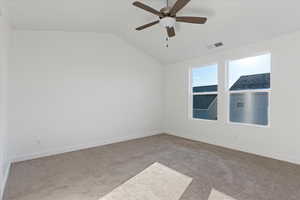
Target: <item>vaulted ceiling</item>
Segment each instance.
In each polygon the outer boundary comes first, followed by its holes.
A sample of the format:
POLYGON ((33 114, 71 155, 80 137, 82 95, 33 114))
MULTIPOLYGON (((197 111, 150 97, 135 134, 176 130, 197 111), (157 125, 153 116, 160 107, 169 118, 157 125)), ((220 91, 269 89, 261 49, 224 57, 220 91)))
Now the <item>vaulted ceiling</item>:
MULTIPOLYGON (((300 14, 299 10, 300 4, 300 0, 291 0, 285 1, 271 0, 193 0, 177 15, 207 16, 208 20, 207 24, 203 25, 186 24, 182 23, 176 27, 176 37, 169 42, 169 48, 165 47, 166 32, 159 24, 140 32, 135 31, 136 27, 157 19, 156 17, 142 10, 132 6, 133 0, 8 0, 11 22, 14 28, 25 30, 50 30, 73 31, 89 31, 102 33, 107 32, 118 35, 146 53, 152 56, 162 63, 170 63, 206 54, 214 50, 208 50, 206 45, 221 41, 226 45, 222 48, 231 48, 277 36, 281 34, 292 32, 300 29, 300 14)), ((166 5, 166 0, 141 0, 142 2, 159 9, 166 5)), ((170 0, 170 4, 174 4, 174 0, 170 0)))

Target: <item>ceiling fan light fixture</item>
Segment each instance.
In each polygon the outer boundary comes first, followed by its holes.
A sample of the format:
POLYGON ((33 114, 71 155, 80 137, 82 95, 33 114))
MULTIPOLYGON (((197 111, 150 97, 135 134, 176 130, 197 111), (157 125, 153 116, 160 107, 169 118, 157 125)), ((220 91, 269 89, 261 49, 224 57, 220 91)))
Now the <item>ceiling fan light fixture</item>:
POLYGON ((182 23, 202 24, 206 24, 207 18, 203 17, 183 16, 177 16, 177 13, 185 7, 191 0, 176 0, 175 4, 171 7, 169 5, 168 0, 167 1, 167 6, 159 10, 157 10, 139 1, 132 2, 134 6, 144 10, 153 14, 157 17, 159 17, 159 19, 155 21, 136 28, 137 32, 153 26, 159 23, 167 32, 169 38, 173 37, 176 35, 175 30, 175 23, 179 22, 182 23))
POLYGON ((171 28, 174 27, 176 22, 175 18, 171 17, 165 17, 161 19, 160 18, 160 23, 162 27, 167 28, 167 27, 171 28))

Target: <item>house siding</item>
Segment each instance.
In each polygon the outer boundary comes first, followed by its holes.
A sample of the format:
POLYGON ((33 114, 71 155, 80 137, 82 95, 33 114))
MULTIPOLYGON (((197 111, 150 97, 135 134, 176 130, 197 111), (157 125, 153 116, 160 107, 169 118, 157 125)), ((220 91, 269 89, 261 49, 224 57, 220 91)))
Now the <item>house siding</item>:
POLYGON ((263 125, 268 125, 268 108, 269 104, 268 99, 268 93, 266 92, 257 92, 253 93, 239 93, 231 94, 230 97, 230 121, 232 122, 245 123, 263 125))

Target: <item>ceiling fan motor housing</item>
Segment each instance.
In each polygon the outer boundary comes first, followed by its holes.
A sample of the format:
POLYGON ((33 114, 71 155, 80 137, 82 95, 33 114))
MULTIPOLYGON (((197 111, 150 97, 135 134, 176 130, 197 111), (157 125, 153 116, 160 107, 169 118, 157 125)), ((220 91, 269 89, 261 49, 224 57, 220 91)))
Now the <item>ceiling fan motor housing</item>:
POLYGON ((171 17, 165 17, 161 19, 160 20, 161 27, 162 26, 165 28, 169 27, 170 28, 174 27, 175 26, 175 22, 176 22, 175 18, 171 17))
POLYGON ((169 38, 173 37, 176 35, 175 30, 175 24, 176 22, 180 22, 198 24, 205 24, 207 20, 207 18, 203 17, 177 16, 177 13, 187 5, 191 0, 176 0, 175 4, 171 7, 169 5, 168 0, 167 1, 167 6, 163 8, 159 11, 139 1, 137 1, 133 2, 133 5, 144 10, 153 14, 160 18, 157 20, 152 22, 136 28, 136 30, 140 31, 150 27, 159 23, 167 32, 169 38))

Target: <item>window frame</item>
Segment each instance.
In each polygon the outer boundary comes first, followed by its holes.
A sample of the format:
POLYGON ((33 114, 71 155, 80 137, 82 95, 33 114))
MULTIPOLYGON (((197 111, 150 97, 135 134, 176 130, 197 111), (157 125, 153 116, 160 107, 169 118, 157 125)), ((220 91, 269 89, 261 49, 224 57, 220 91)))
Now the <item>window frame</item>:
POLYGON ((233 58, 225 60, 225 85, 224 83, 227 102, 227 124, 234 125, 247 126, 263 128, 270 128, 271 126, 271 117, 270 119, 271 113, 271 104, 272 84, 272 55, 271 51, 265 51, 246 56, 234 58, 233 58), (236 90, 230 91, 229 82, 229 66, 231 61, 233 61, 243 59, 260 56, 266 55, 270 53, 270 88, 264 89, 258 89, 236 90), (268 93, 268 110, 267 114, 268 118, 268 124, 266 125, 253 124, 249 123, 238 122, 234 122, 230 121, 230 95, 236 93, 240 94, 253 93, 259 93, 262 92, 268 93))
POLYGON ((196 66, 190 67, 189 72, 189 98, 190 96, 189 105, 189 119, 192 120, 199 121, 214 122, 218 122, 219 120, 219 101, 218 103, 219 95, 219 63, 217 62, 213 62, 208 64, 203 64, 196 66), (199 69, 197 68, 207 67, 211 65, 216 65, 217 69, 217 91, 211 92, 193 92, 193 79, 192 72, 193 74, 193 69, 199 69), (194 95, 217 95, 217 120, 206 119, 196 118, 193 117, 193 107, 194 103, 193 99, 194 95))

